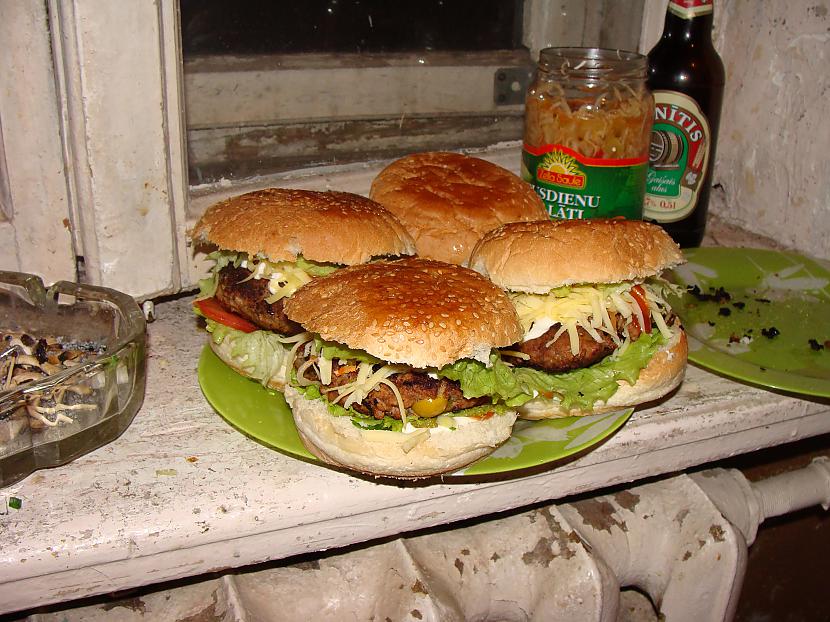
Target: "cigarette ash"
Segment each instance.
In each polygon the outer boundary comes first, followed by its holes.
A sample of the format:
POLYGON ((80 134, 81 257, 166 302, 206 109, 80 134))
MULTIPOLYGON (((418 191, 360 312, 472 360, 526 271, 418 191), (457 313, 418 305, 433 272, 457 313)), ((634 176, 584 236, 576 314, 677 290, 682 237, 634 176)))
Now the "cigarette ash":
POLYGON ((51 336, 37 337, 25 332, 8 331, 0 333, 0 442, 9 442, 28 431, 36 433, 74 423, 80 414, 98 410, 95 377, 71 378, 64 382, 58 382, 51 386, 38 387, 37 383, 57 374, 85 364, 104 352, 105 348, 101 345, 93 342, 74 342, 51 336))

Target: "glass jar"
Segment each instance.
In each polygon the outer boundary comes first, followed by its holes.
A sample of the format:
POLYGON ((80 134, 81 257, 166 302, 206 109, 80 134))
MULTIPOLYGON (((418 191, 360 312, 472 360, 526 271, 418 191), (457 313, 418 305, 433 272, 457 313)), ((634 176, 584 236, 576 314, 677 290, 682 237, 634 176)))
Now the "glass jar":
POLYGON ((642 217, 650 138, 654 111, 654 100, 646 84, 647 61, 645 56, 633 52, 594 48, 546 48, 541 51, 535 78, 528 91, 526 101, 524 140, 521 168, 523 178, 531 184, 545 203, 550 217, 564 219, 624 216, 635 220, 642 217))

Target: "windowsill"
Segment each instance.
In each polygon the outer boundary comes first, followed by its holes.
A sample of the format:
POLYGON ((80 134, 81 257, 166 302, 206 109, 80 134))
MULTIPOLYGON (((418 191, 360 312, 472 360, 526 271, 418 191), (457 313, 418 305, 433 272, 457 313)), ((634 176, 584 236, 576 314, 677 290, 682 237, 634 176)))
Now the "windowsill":
MULTIPOLYGON (((4 532, 0 593, 0 613, 316 551, 325 550, 524 506, 701 465, 736 454, 830 432, 830 406, 824 401, 802 399, 741 384, 690 365, 684 385, 670 398, 640 410, 608 441, 581 456, 519 476, 476 482, 444 482, 388 485, 295 459, 252 440, 229 425, 208 405, 199 387, 195 368, 206 339, 190 309, 191 296, 157 304, 157 320, 148 326, 147 396, 131 427, 115 441, 62 467, 37 472, 2 493, 22 499, 22 508, 0 517, 4 532)), ((709 239, 725 244, 747 234, 715 222, 709 239)))

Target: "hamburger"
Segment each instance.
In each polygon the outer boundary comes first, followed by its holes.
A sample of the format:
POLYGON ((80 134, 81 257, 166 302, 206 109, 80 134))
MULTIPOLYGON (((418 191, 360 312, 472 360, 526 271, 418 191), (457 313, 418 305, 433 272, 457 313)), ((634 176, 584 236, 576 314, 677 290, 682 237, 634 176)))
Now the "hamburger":
MULTIPOLYGON (((659 226, 641 221, 618 219, 586 219, 506 224, 487 234, 474 249, 470 266, 507 291, 515 306, 523 328, 523 339, 502 350, 489 369, 478 370, 483 391, 494 392, 490 384, 499 383, 495 392, 508 404, 518 407, 522 418, 535 419, 606 412, 645 403, 666 395, 682 381, 687 361, 687 341, 682 326, 666 301, 674 286, 659 277, 662 271, 685 262, 680 249, 659 226)), ((475 394, 469 383, 466 390, 475 394)))
POLYGON ((380 205, 362 196, 344 192, 318 192, 292 189, 268 188, 229 198, 208 208, 191 233, 192 239, 213 249, 207 256, 212 265, 208 278, 199 281, 200 292, 194 305, 195 312, 205 318, 207 331, 211 334, 210 345, 220 359, 241 374, 253 378, 274 389, 282 390, 292 349, 303 340, 303 328, 286 316, 283 307, 298 287, 317 277, 328 274, 344 266, 364 263, 376 258, 414 254, 414 242, 397 219, 380 205))
POLYGON ((373 180, 369 196, 383 205, 397 216, 414 238, 418 256, 465 266, 475 244, 487 232, 504 223, 539 220, 547 217, 544 204, 529 184, 508 170, 482 159, 452 152, 424 152, 410 155, 397 160, 385 167, 373 180))
POLYGON ((505 293, 472 270, 436 261, 413 258, 351 266, 307 283, 285 302, 285 313, 309 333, 308 341, 296 350, 293 372, 284 391, 300 437, 308 450, 322 461, 366 474, 402 478, 421 478, 454 471, 488 454, 510 437, 517 413, 485 393, 466 398, 458 382, 445 377, 446 371, 465 360, 487 365, 493 349, 513 343, 522 335, 516 312, 505 293))

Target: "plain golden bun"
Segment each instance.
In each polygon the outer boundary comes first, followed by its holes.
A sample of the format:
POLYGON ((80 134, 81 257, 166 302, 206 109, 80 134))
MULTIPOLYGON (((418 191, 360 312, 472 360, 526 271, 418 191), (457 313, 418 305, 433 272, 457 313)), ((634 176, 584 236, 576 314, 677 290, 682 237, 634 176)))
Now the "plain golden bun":
POLYGON ((193 240, 217 245, 220 249, 247 253, 252 256, 261 255, 272 261, 295 261, 300 254, 307 260, 351 265, 368 261, 373 257, 411 255, 415 252, 414 241, 396 217, 377 203, 360 195, 344 192, 322 192, 292 189, 268 188, 229 198, 208 208, 191 233, 193 240))
POLYGON ((482 159, 451 152, 426 152, 409 155, 391 163, 378 174, 372 183, 369 196, 383 205, 397 216, 414 238, 419 256, 461 265, 465 265, 476 242, 487 232, 504 223, 536 220, 548 217, 544 205, 529 184, 508 170, 482 159))
POLYGON ((532 222, 506 224, 490 232, 478 243, 471 256, 470 267, 488 277, 499 286, 508 290, 532 293, 546 293, 555 287, 586 283, 610 283, 647 278, 686 261, 679 247, 658 225, 637 220, 615 219, 586 219, 582 220, 547 220, 532 222))
POLYGON ((506 346, 518 341, 523 333, 514 307, 505 293, 476 272, 456 265, 416 258, 394 261, 382 261, 343 268, 326 276, 316 278, 299 289, 285 303, 284 309, 289 318, 325 339, 341 343, 389 362, 407 364, 418 368, 441 367, 466 357, 487 362, 491 349, 506 346))
POLYGON ((640 373, 637 382, 633 385, 623 381, 618 381, 619 387, 607 402, 598 402, 587 412, 576 410, 565 411, 554 401, 540 397, 526 403, 518 408, 520 419, 541 419, 606 413, 651 402, 664 397, 678 386, 683 379, 687 364, 688 347, 686 335, 678 322, 672 328, 672 336, 668 342, 657 351, 649 363, 640 373))
POLYGON ((410 479, 423 478, 456 471, 491 453, 510 437, 517 413, 511 411, 485 419, 454 417, 455 430, 439 426, 410 433, 360 429, 353 424, 350 416, 334 416, 329 413, 326 404, 320 399, 309 400, 290 385, 285 388, 285 397, 291 408, 298 433, 308 451, 325 463, 371 475, 410 479))

